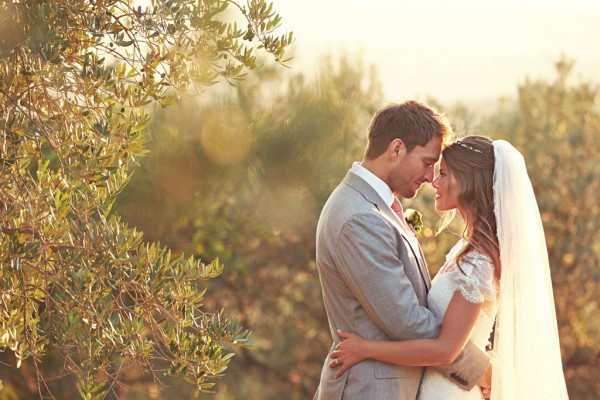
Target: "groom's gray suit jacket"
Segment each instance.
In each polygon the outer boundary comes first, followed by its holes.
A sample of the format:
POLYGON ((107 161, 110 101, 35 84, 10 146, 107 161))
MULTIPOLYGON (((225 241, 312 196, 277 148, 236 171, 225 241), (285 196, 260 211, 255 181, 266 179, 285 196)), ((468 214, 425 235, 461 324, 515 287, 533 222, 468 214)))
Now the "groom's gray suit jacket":
MULTIPOLYGON (((430 279, 426 264, 416 239, 402 226, 399 218, 368 183, 350 171, 325 204, 318 222, 316 244, 316 258, 331 335, 334 339, 330 352, 340 340, 337 329, 353 332, 367 339, 378 340, 400 340, 437 337, 440 323, 427 308, 427 293, 430 286, 430 279)), ((324 400, 351 399, 385 400, 394 399, 415 399, 417 394, 423 371, 422 367, 395 366, 370 360, 366 360, 352 367, 338 379, 334 378, 335 370, 327 367, 331 359, 326 357, 315 399, 324 400)), ((470 343, 451 366, 439 368, 442 373, 464 388, 471 388, 486 370, 490 357, 470 343)))

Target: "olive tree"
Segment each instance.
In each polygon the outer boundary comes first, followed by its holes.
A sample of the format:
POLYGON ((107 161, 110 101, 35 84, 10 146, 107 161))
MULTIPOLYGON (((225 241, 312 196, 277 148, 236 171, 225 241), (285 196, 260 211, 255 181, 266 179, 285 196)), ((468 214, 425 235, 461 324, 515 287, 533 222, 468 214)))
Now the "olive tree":
POLYGON ((204 263, 198 259, 172 256, 170 250, 157 243, 146 243, 138 230, 125 224, 111 209, 116 195, 127 184, 138 157, 144 153, 144 132, 151 119, 151 106, 168 106, 183 92, 197 93, 223 78, 233 82, 257 66, 256 52, 270 55, 285 63, 284 52, 293 39, 291 34, 276 35, 281 19, 264 0, 235 1, 231 0, 154 0, 142 6, 126 0, 25 0, 0 4, 0 350, 13 352, 17 368, 24 359, 34 360, 39 396, 48 396, 47 379, 70 375, 76 376, 79 393, 84 398, 104 398, 113 385, 118 385, 121 371, 134 365, 159 380, 165 374, 181 377, 205 392, 227 367, 232 354, 226 350, 228 344, 246 345, 249 333, 218 310, 203 310, 206 281, 219 275, 224 270, 219 260, 204 263), (38 366, 48 351, 58 354, 64 366, 51 377, 38 366))

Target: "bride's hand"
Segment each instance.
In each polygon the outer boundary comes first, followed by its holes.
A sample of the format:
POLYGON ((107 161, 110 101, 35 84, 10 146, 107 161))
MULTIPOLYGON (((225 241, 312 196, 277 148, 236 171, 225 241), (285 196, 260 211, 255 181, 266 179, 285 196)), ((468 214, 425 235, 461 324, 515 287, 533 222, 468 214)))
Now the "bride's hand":
POLYGON ((330 368, 339 368, 335 375, 335 379, 342 375, 345 371, 354 365, 366 359, 364 345, 364 339, 353 333, 349 333, 338 330, 338 335, 344 340, 337 345, 335 350, 329 356, 334 359, 329 365, 330 368))
POLYGON ((483 395, 485 399, 489 399, 491 396, 491 388, 493 368, 493 361, 496 356, 494 351, 488 348, 487 353, 492 358, 485 373, 480 379, 477 383, 480 387, 483 395))

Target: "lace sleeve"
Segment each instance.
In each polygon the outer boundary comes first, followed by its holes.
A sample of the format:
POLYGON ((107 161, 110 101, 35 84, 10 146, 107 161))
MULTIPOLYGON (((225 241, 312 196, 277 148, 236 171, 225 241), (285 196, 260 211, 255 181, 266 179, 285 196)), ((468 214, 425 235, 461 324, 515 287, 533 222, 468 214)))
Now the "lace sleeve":
POLYGON ((490 258, 488 256, 474 252, 470 252, 460 261, 460 268, 455 267, 453 272, 452 281, 455 286, 455 290, 460 292, 467 301, 473 303, 480 304, 486 301, 494 301, 496 297, 496 285, 494 279, 494 268, 490 258))

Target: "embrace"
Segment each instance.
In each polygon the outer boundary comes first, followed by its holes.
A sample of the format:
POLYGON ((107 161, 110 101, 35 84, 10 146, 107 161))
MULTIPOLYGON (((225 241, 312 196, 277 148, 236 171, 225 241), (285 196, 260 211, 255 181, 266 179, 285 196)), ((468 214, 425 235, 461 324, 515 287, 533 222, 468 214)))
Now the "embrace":
POLYGON ((325 361, 315 399, 326 400, 350 399, 363 400, 413 399, 426 400, 477 400, 490 393, 493 400, 567 399, 544 232, 537 204, 523 156, 509 142, 477 136, 468 136, 445 146, 452 131, 445 117, 423 103, 408 101, 387 106, 376 113, 369 126, 367 148, 361 163, 356 162, 326 202, 317 227, 316 260, 333 343, 325 361), (399 198, 413 198, 423 183, 432 183, 436 191, 435 206, 437 211, 457 210, 467 226, 461 238, 446 256, 446 262, 432 282, 414 230, 406 223, 399 198), (434 168, 440 157, 439 174, 434 178, 434 168), (485 350, 493 338, 493 350, 485 350))

